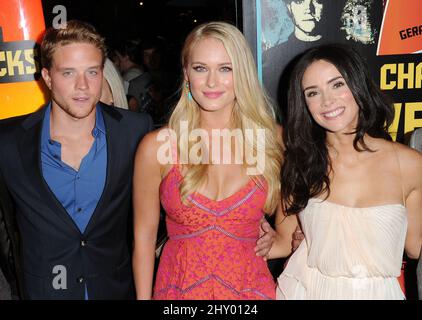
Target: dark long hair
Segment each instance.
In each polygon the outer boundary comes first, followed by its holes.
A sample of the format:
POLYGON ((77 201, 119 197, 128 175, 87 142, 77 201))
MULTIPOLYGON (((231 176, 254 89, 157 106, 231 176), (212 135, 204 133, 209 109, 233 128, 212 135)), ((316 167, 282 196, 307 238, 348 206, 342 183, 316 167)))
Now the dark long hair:
POLYGON ((365 145, 364 138, 366 134, 372 137, 392 140, 387 131, 394 117, 394 110, 389 100, 380 90, 371 79, 365 62, 358 52, 347 46, 338 44, 329 44, 313 48, 305 52, 294 67, 288 91, 288 101, 287 122, 283 137, 286 148, 281 174, 282 197, 286 214, 297 214, 305 208, 310 198, 326 193, 328 198, 330 191, 329 174, 331 170, 331 165, 326 144, 326 130, 315 122, 308 110, 302 88, 302 79, 305 71, 314 61, 323 60, 332 64, 337 68, 349 87, 359 108, 358 123, 354 133, 353 147, 358 151, 372 151, 365 145))

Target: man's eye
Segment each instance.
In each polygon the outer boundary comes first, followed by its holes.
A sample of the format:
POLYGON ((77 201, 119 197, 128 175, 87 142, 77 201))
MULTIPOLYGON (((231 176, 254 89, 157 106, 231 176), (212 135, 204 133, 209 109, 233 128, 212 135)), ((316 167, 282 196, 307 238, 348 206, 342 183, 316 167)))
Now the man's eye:
POLYGON ((72 73, 70 71, 66 71, 61 74, 66 77, 67 77, 71 75, 72 73))

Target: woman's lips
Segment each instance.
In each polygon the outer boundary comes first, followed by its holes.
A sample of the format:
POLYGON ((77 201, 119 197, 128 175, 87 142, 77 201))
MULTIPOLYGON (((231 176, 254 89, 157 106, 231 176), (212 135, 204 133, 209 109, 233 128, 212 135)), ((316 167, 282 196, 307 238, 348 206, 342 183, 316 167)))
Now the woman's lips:
POLYGON ((223 92, 203 92, 204 96, 208 97, 206 98, 214 99, 218 98, 223 95, 223 92))
POLYGON ((345 112, 345 107, 339 107, 331 111, 322 113, 325 119, 334 119, 338 117, 345 112))

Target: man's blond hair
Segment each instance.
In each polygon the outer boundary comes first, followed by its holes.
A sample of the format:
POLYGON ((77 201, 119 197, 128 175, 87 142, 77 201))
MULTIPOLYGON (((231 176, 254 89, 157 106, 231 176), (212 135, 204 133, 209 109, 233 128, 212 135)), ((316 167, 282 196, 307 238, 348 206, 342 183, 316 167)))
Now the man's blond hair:
POLYGON ((44 37, 41 44, 41 58, 42 66, 49 70, 52 65, 53 55, 57 47, 67 45, 73 43, 87 43, 92 44, 100 50, 102 55, 102 62, 104 66, 106 55, 106 48, 103 37, 99 34, 93 26, 85 22, 75 20, 71 20, 66 23, 66 27, 61 29, 50 28, 46 30, 44 37))

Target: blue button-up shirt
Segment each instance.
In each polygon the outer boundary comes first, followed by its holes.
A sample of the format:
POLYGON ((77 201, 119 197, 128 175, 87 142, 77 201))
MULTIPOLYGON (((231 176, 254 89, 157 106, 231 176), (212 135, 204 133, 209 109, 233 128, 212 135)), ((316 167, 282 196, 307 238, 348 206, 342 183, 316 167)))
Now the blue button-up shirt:
POLYGON ((104 188, 106 176, 107 158, 107 150, 105 126, 103 116, 98 106, 96 108, 96 122, 92 133, 94 141, 89 151, 82 160, 78 171, 61 161, 61 144, 51 139, 50 134, 50 122, 51 104, 48 105, 42 126, 41 143, 41 154, 42 170, 43 176, 49 187, 59 201, 82 233, 84 232, 98 203, 104 188))
MULTIPOLYGON (((41 153, 42 173, 44 178, 50 189, 65 209, 82 234, 84 232, 92 216, 102 194, 105 185, 107 162, 107 150, 105 126, 103 116, 97 104, 96 107, 96 120, 94 129, 92 131, 94 141, 89 151, 82 160, 78 171, 61 161, 61 144, 51 139, 50 129, 51 102, 47 107, 42 126, 41 139, 41 153)), ((88 300, 88 292, 85 284, 85 300, 88 300)))

